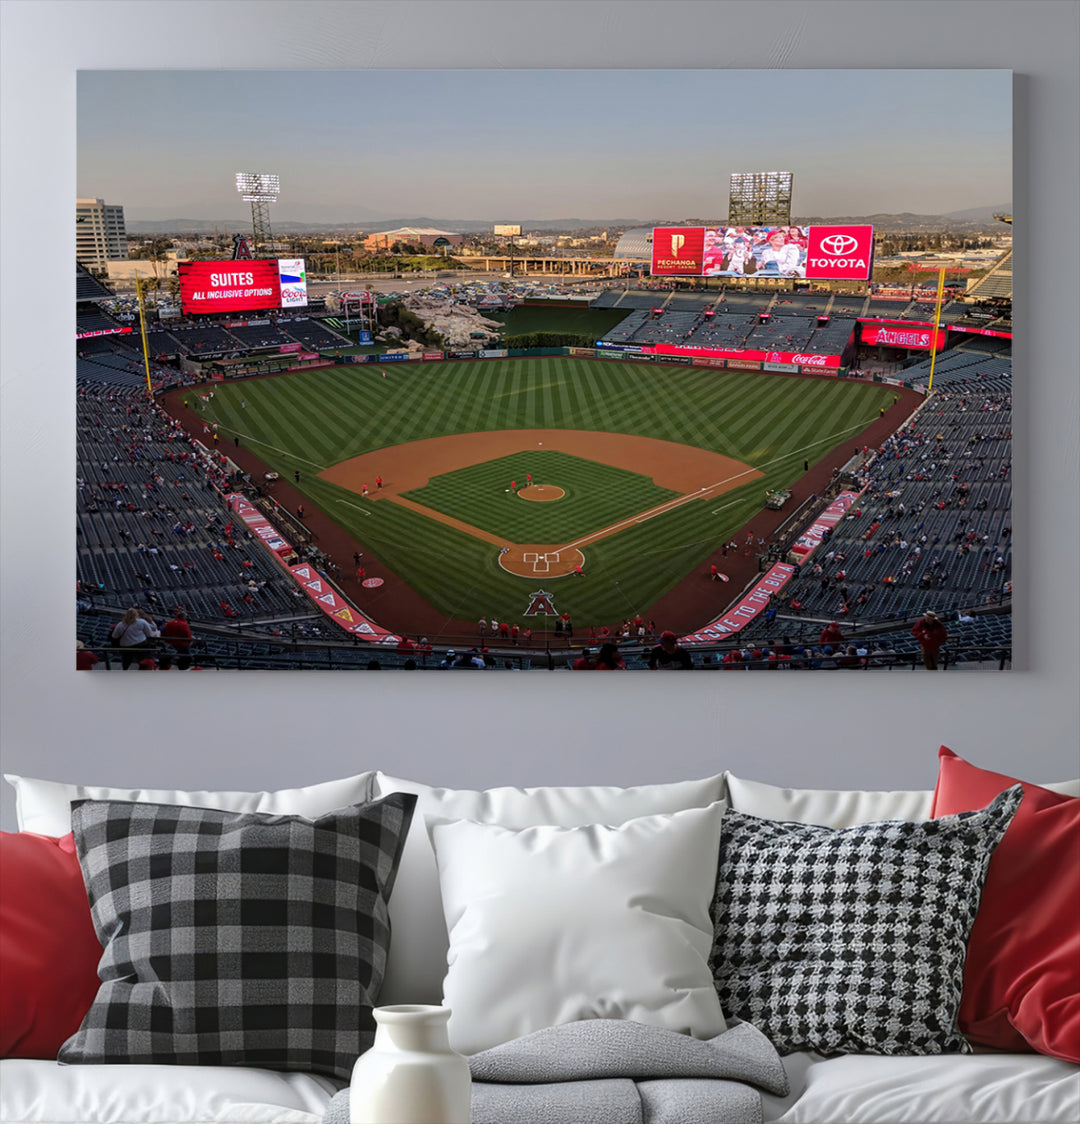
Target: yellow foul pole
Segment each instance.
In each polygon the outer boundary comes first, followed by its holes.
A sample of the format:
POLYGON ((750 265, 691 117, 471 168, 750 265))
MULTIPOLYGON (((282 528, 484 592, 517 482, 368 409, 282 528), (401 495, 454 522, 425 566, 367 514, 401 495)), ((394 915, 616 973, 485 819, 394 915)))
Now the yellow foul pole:
POLYGON ((136 278, 136 291, 138 300, 142 345, 142 350, 149 397, 152 401, 153 394, 149 361, 143 289, 143 279, 136 278))
POLYGON ((943 267, 939 272, 939 278, 931 342, 931 366, 928 387, 928 394, 932 393, 934 371, 936 359, 938 334, 943 296, 945 271, 943 267))

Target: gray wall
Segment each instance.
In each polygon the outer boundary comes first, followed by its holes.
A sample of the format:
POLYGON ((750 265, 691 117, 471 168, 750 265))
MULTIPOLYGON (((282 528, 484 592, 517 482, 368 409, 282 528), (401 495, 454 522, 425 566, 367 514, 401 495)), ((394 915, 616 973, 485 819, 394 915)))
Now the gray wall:
MULTIPOLYGON (((728 767, 752 777, 801 786, 929 787, 941 741, 981 764, 1041 780, 1078 772, 1078 396, 1077 359, 1078 5, 1074 2, 937 2, 585 3, 244 3, 104 3, 7 0, 2 16, 2 502, 2 750, 4 771, 91 783, 261 788, 300 784, 374 766, 450 785, 636 782, 701 774, 728 767), (263 673, 136 677, 76 674, 73 669, 73 302, 71 208, 74 186, 76 68, 185 67, 667 67, 1002 67, 1016 70, 1016 211, 1018 312, 1015 547, 1020 670, 1007 674, 840 676, 513 676, 485 677, 263 673)), ((5 785, 2 824, 11 830, 13 804, 5 785)), ((821 106, 842 119, 843 105, 821 106)))

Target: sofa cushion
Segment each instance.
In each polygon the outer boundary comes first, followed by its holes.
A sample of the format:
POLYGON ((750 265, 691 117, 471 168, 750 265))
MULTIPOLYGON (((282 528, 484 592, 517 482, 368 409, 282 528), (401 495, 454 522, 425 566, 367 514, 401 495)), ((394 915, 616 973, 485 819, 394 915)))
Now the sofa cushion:
POLYGON ((5 778, 16 790, 17 822, 20 830, 61 837, 71 830, 71 801, 85 799, 140 802, 216 808, 229 811, 302 816, 312 818, 340 808, 369 801, 373 797, 374 772, 366 773, 300 788, 266 792, 212 791, 188 791, 164 789, 130 789, 72 784, 5 774, 5 778))
POLYGON ((87 894, 71 834, 59 839, 27 833, 0 833, 0 1057, 54 1058, 63 1042, 77 1030, 98 989, 97 966, 103 952, 91 922, 87 894))
POLYGON ((814 1053, 795 1053, 782 1059, 791 1089, 787 1098, 763 1093, 764 1124, 1071 1124, 1080 1119, 1080 1081, 1075 1067, 1061 1061, 1035 1055, 982 1054, 897 1057, 850 1055, 826 1059, 814 1053))
POLYGON ((432 848, 424 823, 424 817, 492 823, 516 829, 545 825, 575 827, 594 823, 621 824, 630 819, 708 805, 723 797, 723 779, 720 775, 700 780, 625 788, 588 786, 524 788, 505 787, 479 791, 436 788, 381 773, 376 774, 376 790, 381 796, 391 792, 408 792, 417 796, 416 814, 409 832, 390 909, 392 927, 391 950, 381 1000, 384 1004, 441 1003, 449 942, 439 893, 439 877, 432 848))
POLYGON ((5 1124, 320 1124, 330 1099, 343 1083, 335 1079, 304 1073, 288 1073, 255 1068, 163 1065, 58 1065, 55 1061, 10 1059, 0 1062, 0 1120, 5 1124))
MULTIPOLYGON (((733 810, 767 819, 813 824, 839 829, 859 824, 889 820, 923 821, 931 818, 934 790, 841 790, 789 788, 740 778, 727 771, 724 778, 728 803, 733 810)), ((1080 797, 1080 778, 1042 785, 1050 791, 1080 797)))
POLYGON ((726 1013, 755 1023, 782 1053, 810 1049, 821 1053, 930 1054, 971 1049, 955 1027, 967 945, 989 859, 1022 800, 1019 785, 998 796, 986 809, 916 824, 895 820, 840 829, 765 820, 732 811, 724 818, 714 913, 716 926, 713 975, 726 1013))
POLYGON ((900 820, 915 822, 930 819, 932 790, 873 791, 788 788, 740 778, 728 772, 724 776, 729 805, 733 810, 765 819, 810 824, 837 829, 873 822, 900 820))
POLYGON ((73 804, 73 828, 97 936, 104 947, 98 993, 78 1032, 63 1045, 58 1059, 66 1063, 141 1063, 239 1065, 314 1072, 347 1079, 356 1059, 374 1040, 373 1018, 388 945, 387 903, 414 802, 410 795, 397 794, 373 803, 339 810, 313 820, 134 802, 84 801, 73 804))
POLYGON ((470 1055, 549 1026, 590 1018, 626 1019, 708 1039, 723 1032, 725 1024, 708 965, 713 936, 710 906, 715 883, 722 803, 705 808, 634 819, 618 826, 536 827, 519 830, 468 821, 428 821, 438 866, 450 943, 445 995, 452 1012, 448 1031, 453 1048, 470 1055))
MULTIPOLYGON (((1023 782, 1024 800, 990 863, 977 918, 972 929, 959 1014, 960 1028, 974 1044, 1010 1051, 1030 1049, 1080 1063, 1080 800, 1023 782)), ((942 746, 933 814, 947 815, 977 807, 1017 782, 1014 778, 975 767, 942 746)))

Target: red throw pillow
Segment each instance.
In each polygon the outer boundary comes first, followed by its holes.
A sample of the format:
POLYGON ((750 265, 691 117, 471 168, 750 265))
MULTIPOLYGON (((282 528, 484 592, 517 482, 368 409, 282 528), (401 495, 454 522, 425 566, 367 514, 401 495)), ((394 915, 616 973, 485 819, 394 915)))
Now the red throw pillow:
POLYGON ((931 812, 934 817, 981 808, 1004 789, 1022 782, 1025 797, 990 863, 977 916, 970 938, 959 1018, 960 1031, 974 1044, 1015 1052, 1033 1051, 1080 1063, 1080 800, 971 765, 943 746, 939 752, 939 774, 931 812))
POLYGON ((0 1043, 0 1057, 55 1058, 63 1042, 77 1031, 98 990, 97 966, 103 952, 93 929, 87 895, 71 833, 60 839, 33 834, 0 832, 0 1043))

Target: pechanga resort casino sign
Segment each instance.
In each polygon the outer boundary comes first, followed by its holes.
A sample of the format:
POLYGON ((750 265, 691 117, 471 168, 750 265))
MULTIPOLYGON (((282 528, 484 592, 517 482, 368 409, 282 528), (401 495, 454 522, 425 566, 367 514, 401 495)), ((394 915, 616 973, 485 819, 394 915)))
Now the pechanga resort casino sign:
POLYGON ((872 272, 873 227, 868 225, 790 226, 762 227, 662 227, 653 229, 651 273, 656 276, 787 277, 811 280, 867 280, 872 272))

